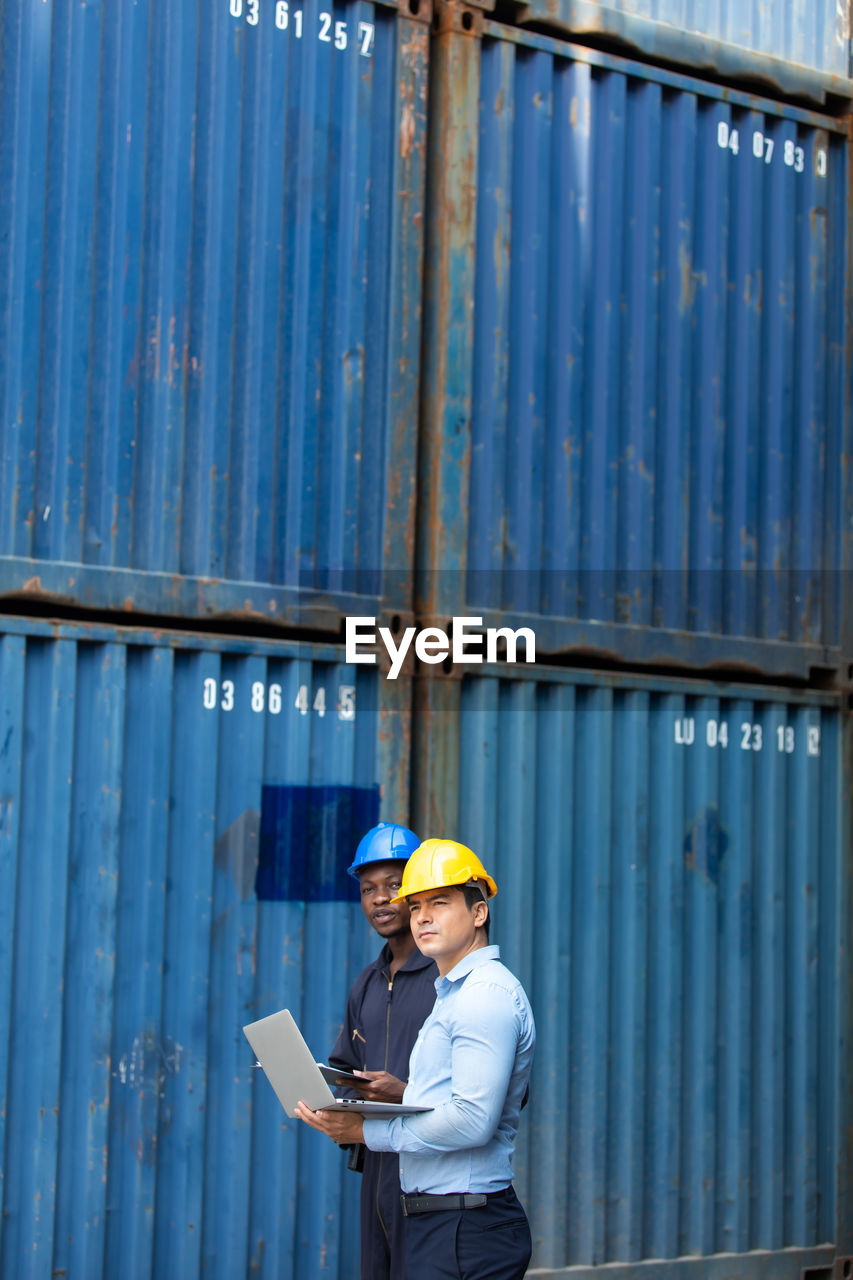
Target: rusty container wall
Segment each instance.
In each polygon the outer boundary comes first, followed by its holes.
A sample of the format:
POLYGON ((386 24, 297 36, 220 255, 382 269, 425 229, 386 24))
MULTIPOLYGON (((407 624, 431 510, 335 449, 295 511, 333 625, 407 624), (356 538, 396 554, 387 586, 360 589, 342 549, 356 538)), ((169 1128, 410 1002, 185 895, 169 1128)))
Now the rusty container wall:
POLYGON ((845 1186, 847 1031, 849 1024, 849 824, 845 815, 850 783, 842 776, 840 703, 832 697, 700 681, 673 681, 507 666, 463 679, 459 712, 458 833, 494 872, 500 889, 493 905, 493 939, 530 994, 539 1030, 529 1106, 522 1117, 515 1181, 532 1221, 535 1275, 594 1280, 596 1265, 613 1264, 613 1277, 661 1280, 800 1280, 802 1268, 830 1266, 836 1242, 851 1234, 845 1186))
POLYGON ((851 0, 771 0, 758 4, 739 4, 729 0, 523 0, 518 9, 519 22, 543 25, 580 37, 619 43, 657 61, 666 61, 723 77, 727 82, 758 82, 775 92, 803 97, 822 103, 830 94, 846 100, 853 96, 851 73, 851 0))
POLYGON ((451 96, 453 117, 446 140, 469 139, 426 263, 428 282, 444 242, 468 246, 425 312, 425 333, 437 341, 464 305, 469 346, 443 393, 446 410, 421 422, 439 462, 421 523, 429 526, 442 499, 441 529, 464 513, 466 527, 428 568, 444 581, 432 614, 461 613, 536 627, 539 652, 594 651, 613 661, 683 663, 693 668, 724 664, 796 678, 840 663, 844 545, 842 485, 846 405, 847 144, 844 125, 832 119, 487 21, 473 9, 442 4, 437 45, 479 48, 473 99, 456 95, 450 78, 432 89, 451 96))
POLYGON ((133 4, 0 1, 0 522, 0 596, 26 592, 78 605, 194 618, 236 613, 336 630, 341 611, 371 613, 384 594, 405 606, 413 551, 414 457, 418 385, 429 4, 412 0, 411 9, 349 0, 334 4, 223 0, 201 5, 142 0, 133 4))
POLYGON ((242 1034, 241 1026, 285 1006, 292 1009, 318 1059, 326 1057, 338 1031, 350 983, 377 950, 346 872, 357 838, 380 817, 397 818, 407 810, 407 681, 383 689, 372 669, 345 666, 340 649, 158 634, 5 619, 0 638, 0 1144, 3 1155, 0 1273, 22 1279, 60 1275, 151 1277, 358 1277, 358 1179, 336 1147, 287 1119, 242 1034))

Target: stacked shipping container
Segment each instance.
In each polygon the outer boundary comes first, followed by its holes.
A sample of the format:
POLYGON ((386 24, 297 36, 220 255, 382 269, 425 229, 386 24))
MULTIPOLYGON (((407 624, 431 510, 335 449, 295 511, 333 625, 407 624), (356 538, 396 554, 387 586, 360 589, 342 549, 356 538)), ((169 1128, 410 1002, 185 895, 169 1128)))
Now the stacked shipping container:
POLYGON ((190 618, 240 614, 336 630, 342 612, 374 609, 387 588, 381 570, 408 574, 412 566, 413 473, 418 383, 427 30, 422 19, 359 0, 326 13, 312 0, 304 8, 226 0, 201 8, 149 2, 133 5, 4 4, 0 234, 0 595, 26 591, 76 604, 190 618))
POLYGON ((228 0, 193 6, 0 2, 0 593, 19 614, 29 601, 159 616, 196 633, 6 618, 0 643, 0 862, 6 918, 0 975, 3 1200, 0 1269, 16 1275, 357 1275, 356 1183, 333 1150, 283 1118, 241 1038, 242 1023, 289 1004, 320 1054, 331 1044, 349 982, 373 949, 340 870, 357 834, 381 815, 460 835, 496 867, 496 937, 533 995, 540 1045, 516 1163, 535 1235, 534 1274, 633 1277, 823 1277, 853 1242, 844 1049, 849 1040, 850 740, 839 694, 807 687, 841 682, 849 658, 848 205, 848 126, 825 106, 851 89, 832 4, 776 6, 765 27, 666 4, 630 16, 610 4, 523 5, 512 28, 462 4, 228 0), (336 640, 345 614, 406 614, 428 622, 465 614, 536 629, 540 665, 402 675, 348 666, 336 640), (820 111, 699 80, 671 69, 686 57, 819 103, 820 111), (542 26, 617 37, 666 67, 543 35, 542 26), (204 634, 209 618, 280 626, 280 641, 204 634), (581 652, 612 668, 607 675, 547 666, 581 652), (762 687, 701 678, 709 668, 760 677, 762 687))
POLYGON ((349 984, 368 958, 369 945, 355 891, 344 870, 354 840, 378 819, 381 779, 390 808, 405 808, 405 794, 390 794, 409 730, 386 706, 380 733, 377 680, 341 663, 337 649, 11 621, 0 641, 2 983, 0 1048, 4 1157, 4 1215, 0 1270, 9 1276, 313 1275, 322 1256, 333 1274, 351 1275, 345 1251, 357 1227, 357 1185, 333 1149, 313 1141, 285 1119, 271 1090, 257 1086, 241 1026, 273 1008, 292 1007, 312 1043, 329 1050, 349 984))
POLYGON ((708 1255, 728 1254, 729 1274, 764 1276, 768 1252, 789 1249, 789 1268, 827 1264, 837 1208, 838 1127, 839 909, 842 898, 839 717, 836 699, 731 687, 541 670, 524 676, 491 675, 463 682, 461 704, 460 831, 473 847, 489 848, 501 890, 493 911, 502 948, 532 994, 539 1031, 530 1120, 518 1164, 542 1265, 583 1268, 602 1263, 695 1256, 694 1274, 705 1275, 708 1255), (766 1256, 731 1260, 754 1250, 766 1256))
POLYGON ((528 1125, 517 1163, 535 1234, 534 1276, 591 1278, 600 1265, 617 1280, 842 1275, 851 1264, 849 1155, 843 1045, 849 1040, 849 946, 849 729, 839 696, 802 691, 817 674, 841 673, 850 645, 843 570, 849 563, 849 500, 843 485, 847 457, 849 172, 847 121, 492 21, 470 6, 438 5, 431 54, 430 153, 419 497, 419 614, 438 620, 465 614, 536 631, 537 672, 504 666, 472 677, 416 680, 413 805, 424 830, 445 825, 491 856, 502 887, 494 909, 498 939, 533 993, 540 1036, 528 1125), (688 682, 618 675, 620 663, 684 668, 688 682), (548 667, 544 653, 566 665, 576 653, 615 668, 607 677, 548 667), (775 691, 701 678, 703 668, 755 673, 775 691))
POLYGON ((771 86, 774 91, 805 97, 822 104, 831 94, 849 100, 851 15, 849 0, 795 0, 791 3, 737 5, 725 0, 519 0, 517 15, 521 24, 543 24, 550 28, 595 39, 612 41, 640 52, 654 61, 687 65, 732 83, 745 79, 771 86))
MULTIPOLYGON (((425 481, 466 511, 455 540, 444 539, 442 566, 467 574, 455 588, 454 611, 527 617, 551 653, 586 647, 621 660, 753 665, 756 671, 808 677, 809 667, 839 664, 842 555, 841 487, 846 395, 847 148, 843 123, 487 22, 474 16, 469 39, 451 56, 468 64, 469 92, 455 102, 454 137, 466 132, 456 181, 435 219, 461 246, 436 314, 436 343, 456 318, 455 341, 466 349, 452 391, 471 419, 470 437, 444 448, 447 425, 436 426, 436 474, 425 481), (469 164, 476 174, 476 199, 462 199, 469 164)), ((453 43, 456 9, 447 6, 445 40, 453 43)), ((422 424, 427 433, 442 417, 434 412, 422 424)))

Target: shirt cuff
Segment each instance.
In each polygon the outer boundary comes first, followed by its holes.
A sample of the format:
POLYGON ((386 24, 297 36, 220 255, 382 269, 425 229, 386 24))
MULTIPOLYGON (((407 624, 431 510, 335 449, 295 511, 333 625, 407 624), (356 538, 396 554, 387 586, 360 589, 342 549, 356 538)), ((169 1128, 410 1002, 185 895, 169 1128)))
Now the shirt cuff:
POLYGON ((364 1118, 363 1123, 363 1142, 370 1150, 380 1152, 394 1150, 390 1143, 390 1133, 392 1121, 378 1118, 372 1119, 364 1118))

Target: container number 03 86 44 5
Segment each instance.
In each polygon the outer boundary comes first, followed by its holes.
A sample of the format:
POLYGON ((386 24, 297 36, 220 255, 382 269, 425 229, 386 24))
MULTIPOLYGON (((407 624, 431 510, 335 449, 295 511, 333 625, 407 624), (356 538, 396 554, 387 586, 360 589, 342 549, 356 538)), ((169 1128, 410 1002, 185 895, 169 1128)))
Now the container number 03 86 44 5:
MULTIPOLYGON (((254 681, 248 692, 248 702, 252 712, 279 715, 285 710, 292 710, 305 717, 311 711, 321 718, 325 718, 327 711, 335 711, 340 721, 353 721, 356 714, 355 687, 351 685, 337 685, 336 698, 333 690, 328 699, 325 686, 318 686, 312 692, 306 684, 301 684, 295 694, 286 692, 281 684, 254 681)), ((220 682, 211 676, 204 680, 202 695, 203 705, 206 710, 234 711, 241 697, 232 680, 224 679, 220 682)))
POLYGON ((261 0, 228 0, 231 18, 244 20, 248 26, 255 27, 272 22, 277 30, 291 34, 295 39, 314 38, 342 52, 352 45, 356 46, 361 56, 370 57, 373 51, 375 31, 375 24, 367 21, 349 22, 337 19, 329 12, 320 12, 316 17, 316 27, 292 0, 266 0, 262 7, 261 0))

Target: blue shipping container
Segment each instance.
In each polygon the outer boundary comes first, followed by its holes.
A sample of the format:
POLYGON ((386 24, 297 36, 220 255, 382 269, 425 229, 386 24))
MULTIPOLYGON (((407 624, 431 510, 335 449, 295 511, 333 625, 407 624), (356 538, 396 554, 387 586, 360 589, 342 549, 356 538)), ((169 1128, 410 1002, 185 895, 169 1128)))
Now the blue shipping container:
POLYGON ((358 837, 381 816, 398 816, 407 807, 405 680, 381 693, 373 672, 345 666, 336 648, 258 644, 6 620, 0 636, 0 1146, 3 1156, 0 1274, 22 1280, 39 1277, 289 1277, 358 1280, 358 1181, 337 1149, 285 1116, 240 1030, 245 1023, 290 1006, 318 1057, 326 1057, 338 1031, 349 984, 377 950, 345 871, 358 837))
POLYGON ((269 0, 216 0, 202 6, 143 0, 133 4, 0 0, 0 498, 0 596, 28 591, 81 605, 192 617, 230 612, 336 628, 340 611, 375 612, 353 597, 407 591, 413 543, 413 467, 418 390, 428 6, 412 0, 405 10, 361 0, 286 5, 269 0))
POLYGON ((845 519, 842 500, 847 402, 847 124, 486 21, 464 31, 451 4, 437 44, 468 68, 464 94, 451 76, 433 94, 446 93, 447 130, 434 145, 456 145, 446 199, 431 231, 439 246, 451 245, 447 277, 429 301, 424 325, 429 344, 447 342, 448 381, 422 429, 434 436, 422 518, 425 547, 435 522, 452 531, 431 568, 447 570, 444 602, 429 604, 436 615, 464 612, 536 626, 540 652, 593 649, 624 661, 679 661, 698 666, 728 662, 778 674, 808 676, 810 666, 837 666, 841 633, 845 519))
POLYGON ((851 860, 843 840, 839 705, 832 698, 702 682, 657 681, 538 668, 464 680, 458 724, 458 833, 493 868, 500 889, 493 906, 493 938, 530 993, 539 1031, 529 1107, 521 1128, 516 1183, 532 1217, 535 1274, 593 1280, 598 1264, 658 1259, 640 1270, 614 1269, 616 1280, 650 1276, 655 1280, 800 1280, 802 1267, 830 1266, 839 1235, 850 1237, 844 1197, 849 1056, 843 1050, 849 998, 848 904, 851 860))
POLYGON ((674 62, 721 77, 728 83, 759 80, 777 92, 806 97, 821 103, 830 93, 848 99, 853 96, 850 57, 851 15, 850 0, 767 0, 759 4, 738 4, 728 0, 521 0, 518 11, 519 22, 543 24, 577 36, 614 40, 638 50, 653 60, 674 62))

